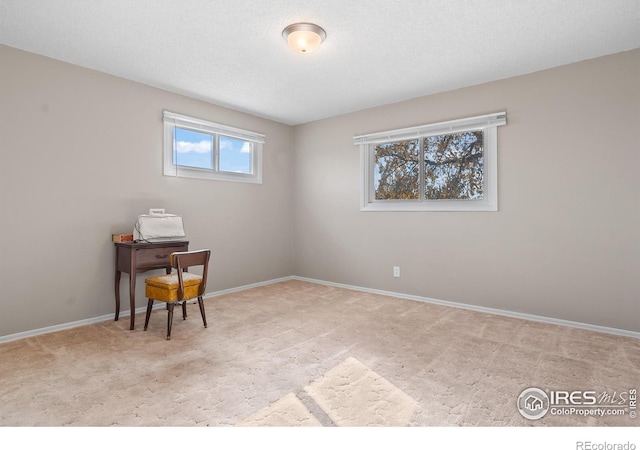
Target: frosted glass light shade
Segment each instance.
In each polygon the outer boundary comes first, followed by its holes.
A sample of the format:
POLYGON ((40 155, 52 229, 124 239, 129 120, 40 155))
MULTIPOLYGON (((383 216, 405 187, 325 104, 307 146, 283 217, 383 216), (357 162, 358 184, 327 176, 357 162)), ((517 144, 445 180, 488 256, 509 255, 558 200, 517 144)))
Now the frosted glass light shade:
POLYGON ((311 53, 319 47, 326 37, 326 32, 320 27, 314 24, 308 23, 297 23, 288 26, 283 31, 282 35, 292 49, 299 53, 311 53))

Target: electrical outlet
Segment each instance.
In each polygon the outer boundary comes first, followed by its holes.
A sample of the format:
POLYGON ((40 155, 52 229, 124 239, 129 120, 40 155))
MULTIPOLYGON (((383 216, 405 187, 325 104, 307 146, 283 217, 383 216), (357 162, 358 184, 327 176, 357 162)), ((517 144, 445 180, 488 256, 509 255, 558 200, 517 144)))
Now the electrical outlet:
POLYGON ((400 267, 398 266, 394 266, 393 269, 393 276, 396 277, 400 277, 400 267))

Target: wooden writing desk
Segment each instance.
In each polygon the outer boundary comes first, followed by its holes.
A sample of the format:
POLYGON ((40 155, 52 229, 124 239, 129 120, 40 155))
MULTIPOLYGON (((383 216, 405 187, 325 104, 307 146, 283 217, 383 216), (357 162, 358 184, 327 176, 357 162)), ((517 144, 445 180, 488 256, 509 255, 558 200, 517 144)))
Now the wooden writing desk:
POLYGON ((163 241, 165 242, 142 243, 127 242, 115 243, 116 252, 115 273, 115 298, 116 304, 115 321, 118 321, 120 309, 120 281, 122 272, 129 273, 130 313, 130 330, 133 330, 135 326, 135 294, 136 274, 142 272, 155 269, 165 269, 167 274, 171 273, 171 268, 169 255, 174 252, 184 251, 188 251, 188 241, 163 241))

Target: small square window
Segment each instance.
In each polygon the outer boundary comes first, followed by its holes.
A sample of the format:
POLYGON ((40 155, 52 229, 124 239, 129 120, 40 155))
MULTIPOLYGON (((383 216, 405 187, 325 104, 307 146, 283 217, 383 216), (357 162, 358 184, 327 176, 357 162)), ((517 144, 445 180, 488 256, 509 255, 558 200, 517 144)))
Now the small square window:
POLYGON ((420 195, 419 191, 420 161, 419 140, 406 140, 376 145, 374 151, 375 168, 374 172, 375 180, 375 200, 397 200, 418 199, 420 195))
POLYGON ((484 162, 483 139, 483 130, 465 132, 432 136, 424 138, 425 200, 432 200, 449 199, 456 200, 475 200, 484 198, 484 162))
POLYGON ((174 158, 174 164, 181 166, 192 167, 206 169, 214 169, 213 158, 213 150, 214 148, 212 135, 198 132, 177 127, 174 128, 174 141, 175 145, 174 158))
POLYGON ((219 145, 220 149, 219 156, 219 170, 226 172, 252 174, 252 156, 253 150, 251 142, 222 135, 219 135, 219 145))

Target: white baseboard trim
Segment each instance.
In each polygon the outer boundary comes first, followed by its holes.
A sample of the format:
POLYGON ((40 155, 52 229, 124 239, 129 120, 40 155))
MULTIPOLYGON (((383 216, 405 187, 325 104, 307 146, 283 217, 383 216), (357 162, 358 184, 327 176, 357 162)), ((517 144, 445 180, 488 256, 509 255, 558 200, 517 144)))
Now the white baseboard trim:
MULTIPOLYGON (((289 276, 204 294, 204 298, 211 298, 255 288, 292 280, 302 281, 329 286, 376 294, 452 307, 515 318, 571 327, 640 339, 640 332, 633 331, 577 322, 503 310, 417 296, 326 281, 297 276, 289 276)), ((37 329, 8 335, 0 337, 0 344, 7 342, 91 324, 113 320, 114 313, 96 317, 37 329)), ((119 319, 130 316, 130 310, 120 312, 119 319)), ((135 309, 135 314, 146 313, 146 306, 135 309)), ((165 307, 163 303, 158 303, 153 309, 160 309, 165 307)))
POLYGON ((293 276, 281 277, 283 278, 274 279, 233 288, 226 289, 210 293, 204 295, 204 298, 211 298, 227 294, 265 286, 295 279, 297 279, 293 276))
MULTIPOLYGON (((114 320, 114 313, 95 317, 67 323, 51 326, 4 336, 0 336, 0 344, 6 342, 15 340, 64 330, 111 320, 114 320)), ((125 317, 130 317, 131 313, 129 309, 125 311, 121 311, 119 315, 119 320, 125 317)), ((146 313, 146 306, 144 307, 140 307, 135 310, 135 314, 146 313)), ((154 310, 164 308, 164 304, 158 304, 153 307, 154 310)))
POLYGON ((417 301, 480 312, 533 321, 582 329, 599 332, 640 339, 640 332, 633 331, 577 322, 554 318, 510 311, 442 300, 381 290, 350 285, 296 276, 292 276, 291 279, 353 290, 417 301))
MULTIPOLYGON (((4 336, 0 336, 0 344, 6 342, 35 336, 91 324, 108 321, 114 319, 114 313, 95 317, 37 329, 8 335, 4 336)), ((230 293, 237 292, 290 280, 294 277, 285 277, 238 287, 213 292, 205 294, 203 298, 211 298, 230 293)), ((130 310, 120 311, 119 320, 125 317, 130 317, 130 310)), ((146 313, 146 306, 136 308, 135 314, 146 313)), ((157 303, 153 308, 154 310, 165 308, 164 303, 157 303)))

